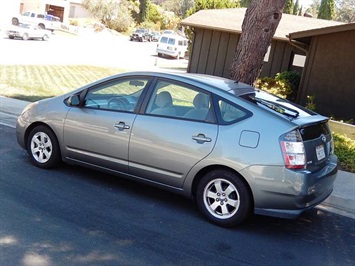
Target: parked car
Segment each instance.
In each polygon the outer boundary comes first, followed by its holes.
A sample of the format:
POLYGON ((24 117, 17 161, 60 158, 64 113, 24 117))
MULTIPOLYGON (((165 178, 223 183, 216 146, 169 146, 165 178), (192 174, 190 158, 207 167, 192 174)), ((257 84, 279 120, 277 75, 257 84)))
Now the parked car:
POLYGON ((31 25, 27 24, 20 24, 17 26, 12 26, 6 33, 9 39, 20 38, 24 40, 33 39, 40 39, 44 41, 48 40, 51 33, 50 31, 46 30, 43 29, 38 26, 31 25))
POLYGON ((205 75, 180 73, 130 72, 109 77, 84 86, 70 93, 29 104, 18 118, 16 130, 18 144, 27 151, 34 165, 45 169, 57 166, 61 161, 88 167, 151 184, 195 199, 200 210, 209 221, 221 226, 234 226, 241 223, 252 213, 289 218, 297 217, 302 212, 319 204, 331 194, 337 171, 337 158, 334 154, 333 139, 328 124, 328 118, 245 84, 231 80, 205 75))
POLYGON ((168 34, 166 35, 162 35, 159 40, 157 46, 156 51, 159 57, 161 57, 165 55, 176 58, 177 59, 184 58, 187 51, 188 45, 188 39, 178 35, 168 34))
POLYGON ((137 41, 141 42, 146 41, 151 41, 151 38, 148 30, 146 29, 141 28, 136 30, 130 35, 130 41, 137 41))
POLYGON ((159 41, 159 39, 161 35, 159 32, 154 31, 150 33, 151 39, 151 41, 157 41, 155 42, 159 41))
POLYGON ((53 31, 61 28, 61 25, 60 18, 49 14, 38 13, 33 11, 27 11, 25 12, 17 15, 13 17, 12 18, 12 25, 27 24, 36 25, 43 29, 45 29, 49 30, 53 32, 53 31))

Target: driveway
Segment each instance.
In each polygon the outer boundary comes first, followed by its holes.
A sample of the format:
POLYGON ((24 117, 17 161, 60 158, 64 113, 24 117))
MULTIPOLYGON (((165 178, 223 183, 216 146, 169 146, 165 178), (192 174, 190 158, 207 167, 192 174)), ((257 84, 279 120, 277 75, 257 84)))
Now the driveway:
POLYGON ((121 68, 124 70, 158 70, 155 68, 166 68, 186 71, 188 60, 184 59, 159 58, 155 51, 157 42, 130 42, 128 36, 120 35, 113 35, 108 32, 97 33, 89 32, 81 32, 77 35, 68 34, 61 32, 57 32, 51 36, 50 41, 32 40, 25 41, 21 40, 11 40, 4 36, 4 29, 0 34, 0 64, 7 65, 25 65, 29 64, 44 65, 90 65, 121 68))

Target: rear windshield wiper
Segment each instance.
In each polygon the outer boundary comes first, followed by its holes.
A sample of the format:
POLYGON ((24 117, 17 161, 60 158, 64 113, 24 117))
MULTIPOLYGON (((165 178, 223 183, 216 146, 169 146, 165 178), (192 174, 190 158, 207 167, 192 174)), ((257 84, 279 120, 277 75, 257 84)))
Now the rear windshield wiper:
POLYGON ((299 112, 298 111, 291 108, 285 106, 281 104, 273 102, 259 98, 254 96, 250 96, 250 98, 254 101, 267 107, 279 113, 296 118, 297 117, 299 116, 299 112))

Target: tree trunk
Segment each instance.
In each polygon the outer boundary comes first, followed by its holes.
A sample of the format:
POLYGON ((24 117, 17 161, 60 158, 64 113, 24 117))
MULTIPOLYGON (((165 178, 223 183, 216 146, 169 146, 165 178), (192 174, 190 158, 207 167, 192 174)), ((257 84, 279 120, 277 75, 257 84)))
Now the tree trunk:
POLYGON ((242 27, 242 31, 230 69, 230 78, 242 82, 252 85, 259 76, 263 61, 265 55, 271 42, 282 16, 282 13, 286 0, 253 0, 249 7, 247 8, 242 27))

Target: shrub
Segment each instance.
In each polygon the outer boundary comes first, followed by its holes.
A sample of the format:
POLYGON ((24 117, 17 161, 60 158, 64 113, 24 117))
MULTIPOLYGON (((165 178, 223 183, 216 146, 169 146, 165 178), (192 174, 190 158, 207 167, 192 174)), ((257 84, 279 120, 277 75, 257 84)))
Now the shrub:
POLYGON ((307 99, 307 101, 306 108, 312 111, 316 111, 316 109, 315 96, 309 96, 308 94, 307 99))
POLYGON ((134 23, 133 18, 126 14, 121 14, 115 19, 110 21, 108 27, 119 32, 126 32, 134 23))
POLYGON ((79 24, 78 20, 74 19, 70 19, 69 22, 69 24, 74 26, 78 26, 79 24))
POLYGON ((156 31, 160 31, 160 26, 161 28, 160 22, 156 23, 150 21, 146 21, 140 24, 141 29, 142 28, 151 29, 156 31))
POLYGON ((355 140, 353 140, 343 135, 337 133, 333 133, 335 152, 336 155, 338 156, 340 169, 345 171, 354 172, 355 172, 355 140))
POLYGON ((275 78, 276 80, 283 81, 288 81, 290 86, 291 86, 291 91, 287 98, 287 99, 291 101, 295 101, 297 96, 298 90, 300 84, 301 76, 298 72, 294 71, 283 71, 285 72, 278 73, 275 78))
POLYGON ((292 92, 291 86, 287 80, 277 80, 269 77, 265 77, 257 80, 255 86, 260 89, 276 95, 282 98, 288 98, 288 97, 292 92))
POLYGON ((300 74, 294 71, 283 71, 285 72, 278 73, 275 78, 266 77, 258 79, 255 84, 256 87, 266 91, 274 94, 280 97, 285 98, 291 101, 295 101, 297 96, 298 89, 300 82, 300 78, 301 78, 300 74))

